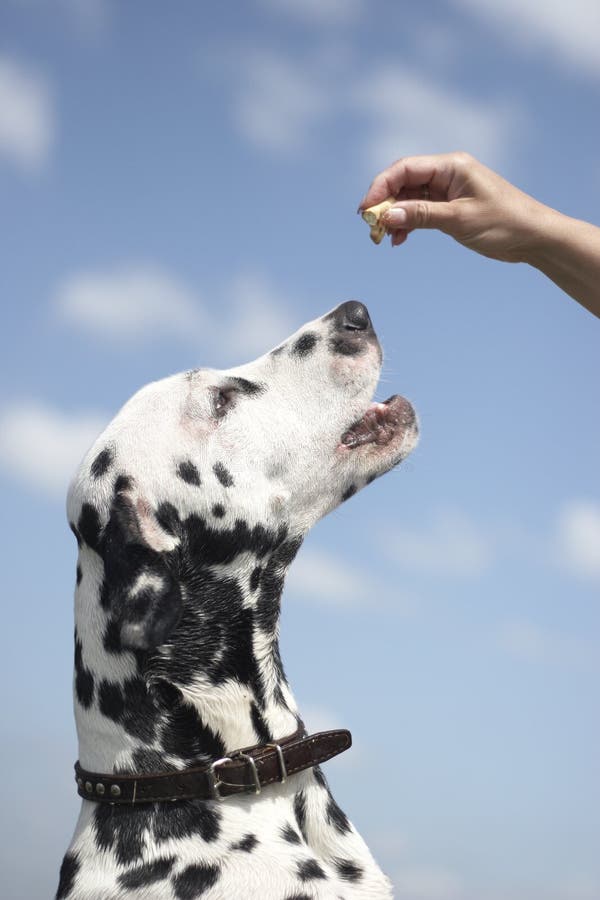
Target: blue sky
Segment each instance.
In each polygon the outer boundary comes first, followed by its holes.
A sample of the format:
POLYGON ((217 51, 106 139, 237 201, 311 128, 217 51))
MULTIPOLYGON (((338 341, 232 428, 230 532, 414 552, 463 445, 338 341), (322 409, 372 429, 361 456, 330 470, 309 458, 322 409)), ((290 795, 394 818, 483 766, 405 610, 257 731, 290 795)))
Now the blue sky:
POLYGON ((0 191, 2 216, 0 462, 3 569, 3 770, 9 777, 0 850, 6 900, 42 900, 55 890, 60 859, 74 827, 78 804, 70 781, 76 746, 71 706, 72 604, 76 550, 63 513, 67 478, 90 442, 128 397, 145 382, 194 366, 226 367, 253 359, 309 320, 350 297, 366 301, 386 354, 378 399, 398 391, 411 399, 421 416, 422 443, 403 466, 356 496, 312 531, 290 573, 282 620, 282 649, 288 675, 310 725, 351 727, 356 748, 327 769, 337 797, 395 881, 399 900, 599 900, 600 793, 598 703, 600 617, 599 322, 535 271, 479 258, 442 235, 414 233, 403 248, 374 247, 355 210, 373 175, 397 156, 465 148, 540 199, 576 217, 600 223, 599 8, 592 0, 572 0, 568 7, 531 0, 450 0, 407 5, 379 0, 268 0, 215 4, 57 0, 5 0, 0 10, 0 191), (394 775, 381 785, 373 775, 382 756, 395 759, 394 775))

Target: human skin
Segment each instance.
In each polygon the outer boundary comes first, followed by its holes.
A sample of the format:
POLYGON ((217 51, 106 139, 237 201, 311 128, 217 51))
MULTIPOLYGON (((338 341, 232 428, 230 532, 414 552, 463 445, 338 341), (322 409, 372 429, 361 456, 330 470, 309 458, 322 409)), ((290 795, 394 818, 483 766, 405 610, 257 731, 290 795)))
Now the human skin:
POLYGON ((359 212, 391 196, 397 198, 397 203, 382 217, 394 246, 402 245, 414 229, 437 229, 451 236, 461 244, 487 257, 508 262, 525 262, 541 271, 564 291, 596 316, 600 317, 600 227, 568 216, 543 204, 517 188, 467 153, 457 152, 448 154, 427 155, 402 158, 377 175, 359 206, 359 212))

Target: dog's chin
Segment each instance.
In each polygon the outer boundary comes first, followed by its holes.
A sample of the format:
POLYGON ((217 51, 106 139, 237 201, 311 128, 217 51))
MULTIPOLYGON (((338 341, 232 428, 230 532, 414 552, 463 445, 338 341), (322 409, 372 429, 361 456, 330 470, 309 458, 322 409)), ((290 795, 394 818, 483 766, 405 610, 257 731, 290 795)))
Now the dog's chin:
POLYGON ((338 447, 340 451, 367 459, 393 460, 392 465, 402 460, 416 445, 418 437, 418 424, 414 409, 407 399, 399 395, 394 395, 385 401, 371 403, 361 418, 355 421, 342 435, 338 447))

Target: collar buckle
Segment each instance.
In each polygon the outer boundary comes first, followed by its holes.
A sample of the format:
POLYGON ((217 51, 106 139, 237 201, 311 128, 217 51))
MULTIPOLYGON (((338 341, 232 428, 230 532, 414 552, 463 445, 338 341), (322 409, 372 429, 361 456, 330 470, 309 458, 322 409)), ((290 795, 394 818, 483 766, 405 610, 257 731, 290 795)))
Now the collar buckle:
POLYGON ((209 788, 213 799, 220 801, 224 799, 220 792, 219 787, 226 783, 219 779, 215 769, 218 765, 232 761, 232 757, 223 757, 211 763, 207 771, 207 775, 209 782, 209 788))

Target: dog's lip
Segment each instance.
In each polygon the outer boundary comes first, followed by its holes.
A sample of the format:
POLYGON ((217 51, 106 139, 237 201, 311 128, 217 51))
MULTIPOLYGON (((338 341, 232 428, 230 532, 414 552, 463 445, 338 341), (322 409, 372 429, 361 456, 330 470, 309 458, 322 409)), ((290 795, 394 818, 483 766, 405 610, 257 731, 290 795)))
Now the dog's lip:
POLYGON ((416 426, 416 414, 410 402, 405 398, 396 394, 384 401, 371 403, 362 417, 354 422, 343 434, 340 442, 344 447, 351 449, 368 444, 375 444, 379 446, 384 446, 390 443, 398 436, 404 436, 407 430, 416 426))

